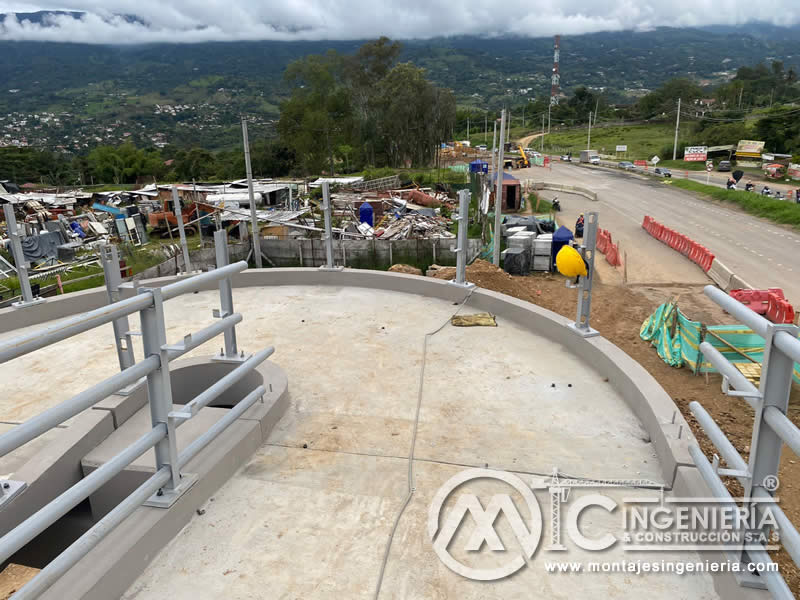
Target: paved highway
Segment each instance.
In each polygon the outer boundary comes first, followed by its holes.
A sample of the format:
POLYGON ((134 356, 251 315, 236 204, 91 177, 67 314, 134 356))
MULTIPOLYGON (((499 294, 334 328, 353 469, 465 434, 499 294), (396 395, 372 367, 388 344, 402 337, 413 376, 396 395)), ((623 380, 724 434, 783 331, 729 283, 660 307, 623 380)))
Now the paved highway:
POLYGON ((563 221, 571 225, 579 212, 598 210, 602 228, 610 230, 615 241, 619 240, 628 254, 629 282, 664 283, 670 282, 699 283, 706 277, 699 268, 678 253, 650 237, 641 227, 643 216, 648 215, 711 249, 720 261, 755 288, 782 287, 793 304, 800 305, 800 236, 791 230, 716 203, 704 201, 689 193, 671 187, 660 180, 607 169, 591 169, 571 164, 554 162, 551 169, 533 168, 514 171, 516 177, 586 187, 598 193, 597 203, 575 195, 559 194, 564 210, 563 221))

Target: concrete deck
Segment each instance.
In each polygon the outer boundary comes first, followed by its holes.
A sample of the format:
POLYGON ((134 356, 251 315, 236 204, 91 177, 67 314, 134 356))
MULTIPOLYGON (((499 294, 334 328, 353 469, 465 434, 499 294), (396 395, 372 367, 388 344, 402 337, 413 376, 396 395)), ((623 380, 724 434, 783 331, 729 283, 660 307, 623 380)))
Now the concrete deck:
MULTIPOLYGON (((457 308, 450 302, 408 294, 355 288, 283 286, 236 289, 233 299, 245 320, 236 333, 244 350, 276 345, 274 361, 287 371, 291 385, 291 407, 262 448, 163 551, 127 593, 125 598, 371 598, 390 529, 405 496, 408 452, 412 434, 424 334, 440 327, 457 308)), ((555 598, 595 597, 603 594, 623 598, 716 598, 710 576, 544 575, 541 548, 531 565, 510 579, 495 583, 475 583, 450 572, 434 555, 426 531, 427 510, 434 492, 451 476, 469 466, 513 470, 527 479, 533 474, 549 475, 553 468, 581 477, 661 479, 661 466, 641 424, 609 382, 564 348, 499 317, 497 328, 445 328, 430 340, 416 451, 416 493, 398 527, 384 581, 382 598, 527 598, 538 594, 555 598)), ((5 392, 0 400, 0 422, 13 423, 23 421, 105 377, 118 367, 109 325, 0 366, 5 392)), ((165 303, 170 341, 211 322, 210 307, 218 305, 217 292, 204 292, 165 303)), ((593 515, 589 530, 601 530, 610 519, 593 515)), ((220 344, 195 349, 193 355, 207 355, 220 344)), ((599 560, 624 558, 607 552, 599 560)), ((571 552, 563 560, 586 558, 571 552)))

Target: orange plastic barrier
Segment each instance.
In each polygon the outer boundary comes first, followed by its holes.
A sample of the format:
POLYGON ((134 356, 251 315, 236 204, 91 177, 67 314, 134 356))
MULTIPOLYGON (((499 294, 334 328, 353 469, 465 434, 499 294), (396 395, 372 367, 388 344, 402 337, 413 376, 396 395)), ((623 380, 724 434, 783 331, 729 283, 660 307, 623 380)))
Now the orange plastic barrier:
POLYGON ((697 264, 705 271, 708 272, 714 259, 714 255, 711 251, 682 234, 659 223, 649 216, 645 216, 643 220, 642 227, 652 236, 684 255, 697 264))
POLYGON ((606 254, 606 259, 609 264, 613 266, 621 266, 622 264, 619 253, 618 244, 609 244, 606 254))

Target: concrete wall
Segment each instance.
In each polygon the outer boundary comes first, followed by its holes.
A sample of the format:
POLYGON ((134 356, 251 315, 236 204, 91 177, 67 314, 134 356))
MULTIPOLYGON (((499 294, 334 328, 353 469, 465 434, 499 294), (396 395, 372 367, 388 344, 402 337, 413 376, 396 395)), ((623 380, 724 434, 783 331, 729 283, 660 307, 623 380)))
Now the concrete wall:
MULTIPOLYGON (((399 263, 414 265, 424 270, 431 264, 456 265, 456 255, 451 249, 456 247, 456 239, 450 239, 362 240, 334 240, 334 263, 353 268, 382 270, 399 263)), ((261 239, 261 250, 275 267, 317 267, 326 263, 325 241, 318 239, 261 239)), ((480 249, 480 240, 469 239, 468 256, 473 257, 480 249)))

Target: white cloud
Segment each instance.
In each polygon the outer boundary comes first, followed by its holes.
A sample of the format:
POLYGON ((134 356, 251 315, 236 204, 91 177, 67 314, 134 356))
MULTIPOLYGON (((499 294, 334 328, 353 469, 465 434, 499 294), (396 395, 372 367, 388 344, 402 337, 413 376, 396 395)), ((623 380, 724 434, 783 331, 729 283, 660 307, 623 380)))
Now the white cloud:
MULTIPOLYGON (((66 15, 52 15, 44 25, 10 16, 0 25, 0 39, 100 43, 192 42, 238 40, 269 40, 366 39, 383 35, 404 39, 470 34, 491 36, 513 34, 531 37, 629 29, 648 29, 658 26, 692 26, 712 24, 741 24, 753 20, 772 19, 775 24, 792 25, 800 22, 800 4, 795 0, 773 0, 766 16, 760 4, 747 0, 584 0, 505 0, 499 3, 480 0, 413 0, 377 3, 373 0, 273 0, 267 3, 255 0, 63 0, 58 9, 86 12, 80 20, 66 15), (138 22, 118 15, 135 16, 138 22)), ((6 11, 36 10, 37 6, 26 2, 7 7, 6 11)))

